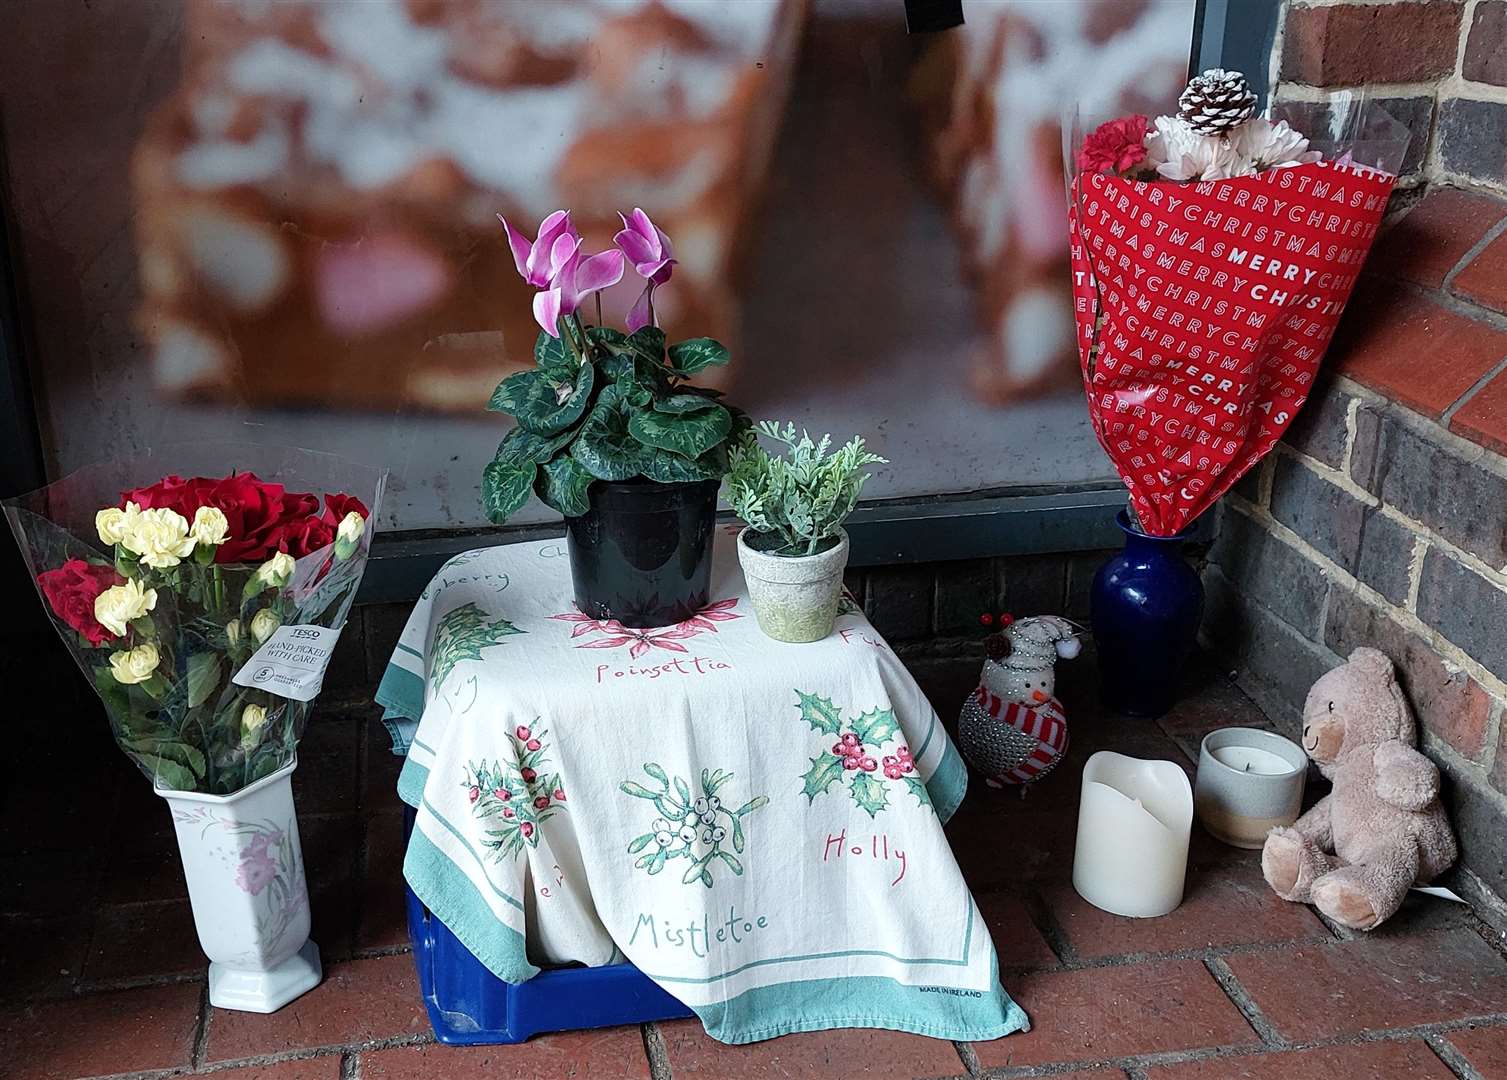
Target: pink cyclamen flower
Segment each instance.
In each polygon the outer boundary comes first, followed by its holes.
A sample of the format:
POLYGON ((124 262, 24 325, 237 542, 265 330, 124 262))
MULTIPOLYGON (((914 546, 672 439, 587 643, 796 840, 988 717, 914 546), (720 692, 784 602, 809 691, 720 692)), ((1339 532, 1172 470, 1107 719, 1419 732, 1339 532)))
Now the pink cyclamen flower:
POLYGON ((560 317, 574 314, 585 297, 620 280, 624 271, 623 254, 613 249, 583 258, 580 251, 582 239, 575 231, 567 211, 555 211, 541 222, 536 239, 531 242, 499 214, 519 273, 532 286, 540 290, 532 301, 535 320, 550 336, 559 337, 558 324, 560 317))
POLYGON ((670 238, 658 228, 641 208, 635 208, 631 215, 619 215, 624 227, 614 236, 614 242, 639 274, 646 279, 645 288, 628 314, 626 324, 630 333, 650 324, 657 324, 652 303, 653 289, 668 282, 676 263, 670 238))

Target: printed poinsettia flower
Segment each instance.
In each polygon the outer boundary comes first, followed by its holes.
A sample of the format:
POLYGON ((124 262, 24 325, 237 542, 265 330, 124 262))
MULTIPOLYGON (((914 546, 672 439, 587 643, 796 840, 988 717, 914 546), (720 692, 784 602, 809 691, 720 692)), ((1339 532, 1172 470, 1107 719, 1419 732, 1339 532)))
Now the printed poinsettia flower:
POLYGON ((682 628, 693 628, 717 632, 716 622, 736 620, 743 617, 731 610, 739 600, 735 597, 712 603, 678 625, 682 628))
POLYGON ((676 263, 670 238, 649 217, 641 208, 635 208, 630 215, 619 215, 624 227, 614 236, 614 242, 646 282, 644 289, 628 314, 625 322, 630 334, 647 325, 658 325, 652 302, 654 288, 669 281, 676 263))
POLYGON ((571 622, 576 624, 571 634, 572 639, 594 632, 612 632, 613 620, 605 621, 596 619, 583 613, 576 611, 549 616, 551 620, 571 622))
POLYGON ((617 624, 620 632, 598 640, 580 644, 577 648, 613 648, 628 644, 630 657, 636 659, 654 647, 670 651, 684 653, 689 651, 680 641, 695 636, 698 631, 694 629, 683 629, 679 626, 649 630, 626 629, 617 624))

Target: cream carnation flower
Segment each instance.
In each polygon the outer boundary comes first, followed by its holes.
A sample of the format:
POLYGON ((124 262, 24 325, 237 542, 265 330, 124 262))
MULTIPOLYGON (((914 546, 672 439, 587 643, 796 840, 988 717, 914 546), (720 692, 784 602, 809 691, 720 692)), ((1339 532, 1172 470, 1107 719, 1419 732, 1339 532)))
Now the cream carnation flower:
POLYGON ((286 584, 291 577, 295 568, 295 560, 287 554, 281 552, 274 555, 259 567, 254 578, 259 582, 279 588, 286 584))
POLYGON ((268 608, 263 608, 254 615, 250 623, 250 632, 255 641, 259 644, 263 643, 281 626, 281 621, 277 614, 268 608))
POLYGON ((258 742, 263 728, 266 722, 266 710, 263 706, 256 704, 248 704, 244 707, 240 720, 241 734, 243 747, 250 748, 258 742))
POLYGON ((159 569, 172 567, 191 554, 196 542, 189 534, 189 523, 183 516, 168 508, 155 508, 144 511, 131 523, 122 542, 126 548, 136 554, 143 565, 159 569))
POLYGON ((365 519, 357 511, 349 511, 341 521, 337 529, 337 539, 349 542, 353 544, 360 539, 363 534, 365 526, 365 519))
POLYGON ((1308 150, 1308 139, 1292 128, 1283 120, 1273 121, 1257 118, 1249 121, 1230 134, 1230 142, 1238 154, 1247 159, 1258 169, 1286 167, 1318 161, 1322 156, 1318 151, 1308 150))
POLYGON ((190 529, 190 535, 198 545, 215 546, 223 543, 229 538, 227 517, 219 508, 202 506, 196 510, 190 529))
POLYGON ((146 642, 128 651, 118 651, 111 654, 109 661, 112 674, 116 681, 124 685, 133 685, 147 681, 155 672, 159 664, 159 651, 154 643, 146 642))
POLYGON ((98 512, 95 520, 97 532, 102 542, 109 546, 113 546, 122 542, 141 512, 139 506, 134 502, 127 502, 124 509, 112 507, 103 509, 98 512))
POLYGON ((128 622, 144 616, 155 607, 157 597, 155 589, 143 588, 139 581, 130 578, 124 584, 107 588, 95 598, 94 609, 95 619, 117 636, 125 636, 128 622))

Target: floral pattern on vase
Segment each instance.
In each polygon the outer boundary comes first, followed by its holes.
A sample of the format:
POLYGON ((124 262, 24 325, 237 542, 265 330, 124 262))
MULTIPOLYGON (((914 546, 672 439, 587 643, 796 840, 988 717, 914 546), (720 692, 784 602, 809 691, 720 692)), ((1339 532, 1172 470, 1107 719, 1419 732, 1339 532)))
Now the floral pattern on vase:
POLYGON ((281 826, 270 820, 240 821, 207 805, 174 808, 173 817, 176 824, 200 827, 199 838, 206 855, 226 866, 239 890, 255 899, 257 946, 223 957, 225 963, 253 964, 287 953, 287 934, 297 923, 307 927, 308 895, 303 861, 297 843, 296 823, 291 819, 281 826))

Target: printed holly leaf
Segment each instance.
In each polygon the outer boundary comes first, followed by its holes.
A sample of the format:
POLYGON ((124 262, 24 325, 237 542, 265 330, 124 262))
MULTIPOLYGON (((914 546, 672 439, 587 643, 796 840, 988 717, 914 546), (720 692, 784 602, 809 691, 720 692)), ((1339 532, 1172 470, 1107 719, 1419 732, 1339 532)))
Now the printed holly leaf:
POLYGON ((884 784, 868 773, 859 772, 855 774, 849 786, 849 792, 854 802, 873 817, 888 805, 888 795, 884 784))
POLYGON ((837 735, 841 728, 841 712, 830 699, 813 694, 807 694, 797 690, 798 706, 801 711, 801 719, 807 722, 816 731, 829 735, 837 735))
POLYGON ((916 797, 918 804, 924 807, 931 805, 931 800, 925 784, 919 777, 912 775, 905 775, 903 780, 912 795, 916 797))
POLYGON ((804 781, 803 792, 811 802, 815 797, 828 791, 832 785, 840 780, 843 771, 841 758, 831 754, 825 754, 811 759, 811 767, 803 776, 804 781))
POLYGON ((893 737, 899 729, 893 710, 889 709, 875 709, 861 715, 854 721, 852 729, 862 743, 871 746, 880 746, 893 737))
POLYGON ((440 619, 431 651, 430 668, 431 684, 437 689, 442 685, 456 664, 464 660, 481 660, 483 649, 500 644, 504 637, 526 632, 514 626, 505 618, 488 619, 487 614, 473 602, 467 602, 448 612, 440 619))

